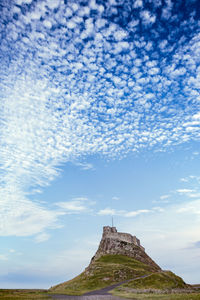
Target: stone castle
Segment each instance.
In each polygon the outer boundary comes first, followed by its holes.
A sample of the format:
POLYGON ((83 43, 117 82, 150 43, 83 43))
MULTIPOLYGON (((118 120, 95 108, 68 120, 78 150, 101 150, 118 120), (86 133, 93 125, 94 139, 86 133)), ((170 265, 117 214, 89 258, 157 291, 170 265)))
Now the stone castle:
POLYGON ((140 240, 135 236, 130 235, 132 234, 127 233, 117 232, 117 231, 116 227, 104 226, 103 229, 103 238, 109 238, 118 240, 123 241, 128 243, 133 244, 139 247, 144 251, 145 251, 145 248, 140 245, 140 240))
POLYGON ((91 267, 94 262, 104 255, 124 255, 130 257, 131 257, 146 264, 151 266, 155 271, 161 270, 161 268, 146 254, 145 249, 145 248, 140 245, 140 240, 135 236, 130 235, 132 234, 127 233, 117 232, 117 231, 116 227, 104 226, 103 229, 103 234, 98 249, 95 254, 91 260, 90 264, 87 269, 91 267))

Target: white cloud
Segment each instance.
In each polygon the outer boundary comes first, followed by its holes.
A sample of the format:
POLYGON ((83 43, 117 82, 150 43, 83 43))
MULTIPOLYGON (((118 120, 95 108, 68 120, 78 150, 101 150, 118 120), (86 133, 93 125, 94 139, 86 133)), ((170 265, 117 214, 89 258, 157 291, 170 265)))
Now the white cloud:
POLYGON ((119 41, 120 41, 127 37, 128 33, 127 32, 122 30, 117 30, 119 31, 114 31, 114 34, 113 34, 116 40, 119 41))
POLYGON ((188 196, 190 198, 200 198, 200 192, 198 192, 194 191, 193 193, 189 193, 188 196))
POLYGON ((143 1, 141 0, 135 0, 133 3, 133 7, 136 8, 142 8, 143 6, 143 1))
POLYGON ((67 211, 72 212, 81 212, 86 210, 86 208, 83 204, 82 205, 80 201, 70 201, 66 202, 57 202, 56 205, 61 208, 67 211))
POLYGON ((187 194, 190 193, 195 191, 191 189, 177 189, 177 192, 183 194, 187 194))
POLYGON ((46 0, 46 5, 51 9, 53 9, 57 8, 60 4, 60 0, 52 0, 54 1, 50 0, 46 0))
POLYGON ((68 214, 74 214, 87 212, 91 211, 90 206, 94 205, 95 203, 94 201, 90 201, 87 197, 78 197, 74 198, 70 201, 60 202, 56 202, 55 205, 59 207, 61 210, 62 211, 67 213, 68 214))
POLYGON ((18 193, 8 195, 6 190, 1 192, 0 211, 0 236, 9 236, 13 235, 20 236, 25 236, 38 234, 47 228, 57 228, 61 227, 57 224, 58 219, 63 213, 59 211, 52 211, 44 208, 28 200, 18 193))
POLYGON ((152 210, 143 209, 134 211, 117 210, 112 208, 106 207, 108 208, 103 209, 98 212, 98 215, 103 215, 101 216, 108 215, 115 216, 119 216, 127 218, 135 217, 141 214, 144 214, 152 212, 152 210))
POLYGON ((15 0, 15 3, 19 5, 23 5, 21 4, 25 3, 29 4, 33 1, 31 0, 15 0))
POLYGON ((198 120, 200 119, 200 112, 192 116, 193 119, 198 120))
POLYGON ((179 194, 187 196, 189 198, 200 198, 200 191, 193 189, 178 189, 176 192, 180 193, 179 194))
POLYGON ((142 210, 131 211, 124 214, 126 215, 123 216, 128 217, 134 217, 141 214, 145 214, 153 211, 144 209, 142 210))
POLYGON ((163 9, 162 12, 162 18, 165 19, 169 19, 171 17, 171 13, 173 6, 173 4, 171 0, 166 0, 165 3, 166 1, 166 5, 163 9))
POLYGON ((14 253, 17 252, 13 249, 10 249, 9 251, 10 253, 14 253))
POLYGON ((114 196, 113 195, 112 200, 116 201, 120 200, 120 198, 116 196, 114 196))
POLYGON ((162 212, 161 213, 165 211, 165 209, 161 207, 157 206, 158 207, 154 207, 151 209, 158 212, 162 212))
POLYGON ((37 243, 39 243, 47 241, 50 237, 50 235, 46 233, 42 233, 37 235, 36 234, 35 241, 37 243))
MULTIPOLYGON (((3 29, 6 24, 4 41, 1 45, 1 64, 2 68, 0 83, 1 108, 0 113, 0 149, 1 181, 0 186, 5 195, 2 205, 8 215, 7 234, 24 234, 41 232, 45 227, 55 223, 59 215, 57 211, 53 212, 38 206, 28 200, 29 195, 47 185, 59 175, 59 166, 66 162, 73 162, 85 155, 101 154, 111 157, 121 157, 129 152, 137 152, 144 147, 165 150, 169 147, 192 140, 199 140, 198 122, 199 118, 199 68, 199 34, 194 30, 192 39, 184 44, 184 37, 173 43, 173 33, 166 34, 164 42, 160 40, 158 31, 154 31, 158 44, 150 37, 147 43, 142 29, 140 35, 137 32, 139 24, 144 27, 157 24, 156 16, 149 10, 143 8, 143 1, 134 1, 133 5, 137 11, 137 16, 123 29, 116 21, 112 22, 111 14, 118 9, 114 1, 100 5, 93 1, 84 7, 76 3, 66 4, 62 1, 42 1, 18 0, 14 3, 6 1, 5 10, 18 14, 17 20, 12 19, 7 22, 7 12, 1 16, 0 24, 3 29), (41 225, 34 225, 24 215, 24 209, 29 213, 33 204, 35 220, 40 220, 42 214, 46 215, 41 225), (17 207, 19 203, 18 215, 14 222, 28 224, 24 228, 20 225, 15 228, 11 216, 12 206, 17 207), (170 54, 170 61, 165 60, 157 51, 157 44, 165 51, 162 55, 170 54), (89 15, 94 7, 98 16, 89 15), (31 8, 22 10, 16 4, 31 8), (25 199, 26 204, 22 203, 18 199, 25 199), (130 40, 130 33, 135 35, 130 40), (176 45, 176 52, 171 53, 176 45)), ((168 0, 162 13, 163 18, 167 18, 172 12, 172 2, 168 0)), ((83 168, 87 169, 91 168, 90 163, 81 163, 83 168)), ((188 28, 188 23, 180 28, 188 28)), ((155 5, 160 6, 158 0, 155 5)))
POLYGON ((194 200, 196 201, 191 201, 188 203, 187 203, 181 205, 180 206, 177 210, 178 213, 183 213, 190 214, 195 216, 196 215, 200 215, 200 200, 194 200))
POLYGON ((171 196, 169 195, 163 195, 159 197, 161 198, 159 199, 163 200, 167 199, 171 196))
POLYGON ((181 178, 180 181, 183 182, 188 182, 188 178, 181 178))
POLYGON ((43 23, 45 27, 50 29, 52 26, 52 25, 51 21, 47 20, 44 20, 43 23))
POLYGON ((151 14, 150 11, 146 10, 142 10, 140 14, 144 24, 147 25, 149 25, 155 23, 156 19, 156 16, 151 14))
POLYGON ((101 210, 97 213, 100 215, 109 215, 113 216, 117 214, 116 210, 114 209, 108 208, 106 208, 101 210))
POLYGON ((3 261, 7 261, 8 259, 7 255, 1 254, 0 255, 0 260, 3 261))
POLYGON ((198 151, 195 151, 191 154, 195 155, 195 156, 200 154, 198 151))
POLYGON ((73 201, 86 202, 86 201, 89 202, 89 199, 86 197, 76 197, 72 199, 73 201))

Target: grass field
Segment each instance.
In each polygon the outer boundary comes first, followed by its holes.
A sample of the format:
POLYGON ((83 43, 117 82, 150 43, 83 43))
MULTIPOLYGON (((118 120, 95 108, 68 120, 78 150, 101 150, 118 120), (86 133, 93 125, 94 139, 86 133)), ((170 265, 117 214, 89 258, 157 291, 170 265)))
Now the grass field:
POLYGON ((141 300, 200 300, 200 293, 184 294, 186 293, 174 294, 145 294, 125 293, 116 292, 111 294, 128 299, 141 300))
MULTIPOLYGON (((121 297, 129 299, 146 300, 200 300, 200 293, 185 294, 139 294, 129 293, 127 294, 123 293, 123 295, 120 293, 115 292, 114 294, 117 296, 121 296, 121 297)), ((21 300, 32 300, 39 299, 37 300, 44 299, 53 299, 48 294, 47 295, 48 291, 42 290, 19 290, 21 289, 13 290, 2 290, 4 289, 0 290, 0 299, 3 300, 14 300, 12 299, 21 300)))
POLYGON ((0 289, 0 299, 3 300, 11 300, 13 299, 20 300, 27 299, 25 300, 42 299, 53 299, 48 295, 48 291, 46 290, 32 290, 14 289, 0 289))

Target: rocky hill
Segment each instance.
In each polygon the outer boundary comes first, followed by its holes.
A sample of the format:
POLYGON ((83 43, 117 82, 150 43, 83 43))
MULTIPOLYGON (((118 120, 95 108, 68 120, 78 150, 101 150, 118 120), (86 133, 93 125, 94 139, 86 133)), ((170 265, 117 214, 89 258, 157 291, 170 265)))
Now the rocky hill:
POLYGON ((138 238, 127 233, 117 232, 115 227, 107 226, 103 228, 103 234, 97 251, 87 268, 80 275, 69 281, 62 283, 51 288, 50 292, 55 293, 59 293, 71 295, 81 295, 88 292, 101 289, 108 286, 119 283, 130 282, 130 286, 132 280, 144 279, 150 276, 150 280, 155 279, 154 285, 156 286, 157 282, 155 278, 161 279, 165 280, 165 286, 169 285, 169 289, 172 285, 171 282, 175 282, 176 286, 184 286, 185 284, 182 280, 180 285, 180 278, 174 274, 170 276, 166 275, 156 263, 146 254, 145 249, 141 246, 138 238), (158 274, 154 277, 152 277, 153 274, 158 274))
POLYGON ((92 259, 90 264, 91 264, 100 257, 104 255, 110 254, 115 255, 124 255, 135 259, 141 262, 150 266, 152 270, 157 271, 162 269, 146 254, 144 247, 143 248, 140 244, 140 240, 135 236, 130 235, 132 234, 117 232, 117 229, 114 227, 105 226, 103 229, 103 233, 102 238, 100 242, 99 247, 95 255, 92 259))

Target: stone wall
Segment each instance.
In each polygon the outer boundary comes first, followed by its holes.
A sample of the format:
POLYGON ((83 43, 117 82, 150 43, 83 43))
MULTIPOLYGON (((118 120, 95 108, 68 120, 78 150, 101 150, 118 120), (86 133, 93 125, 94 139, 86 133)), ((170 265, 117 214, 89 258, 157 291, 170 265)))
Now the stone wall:
POLYGON ((134 244, 142 248, 143 252, 144 251, 146 250, 140 245, 140 240, 134 236, 130 235, 132 234, 127 233, 117 232, 117 231, 116 227, 104 226, 103 229, 103 238, 108 238, 115 239, 129 243, 134 244))

